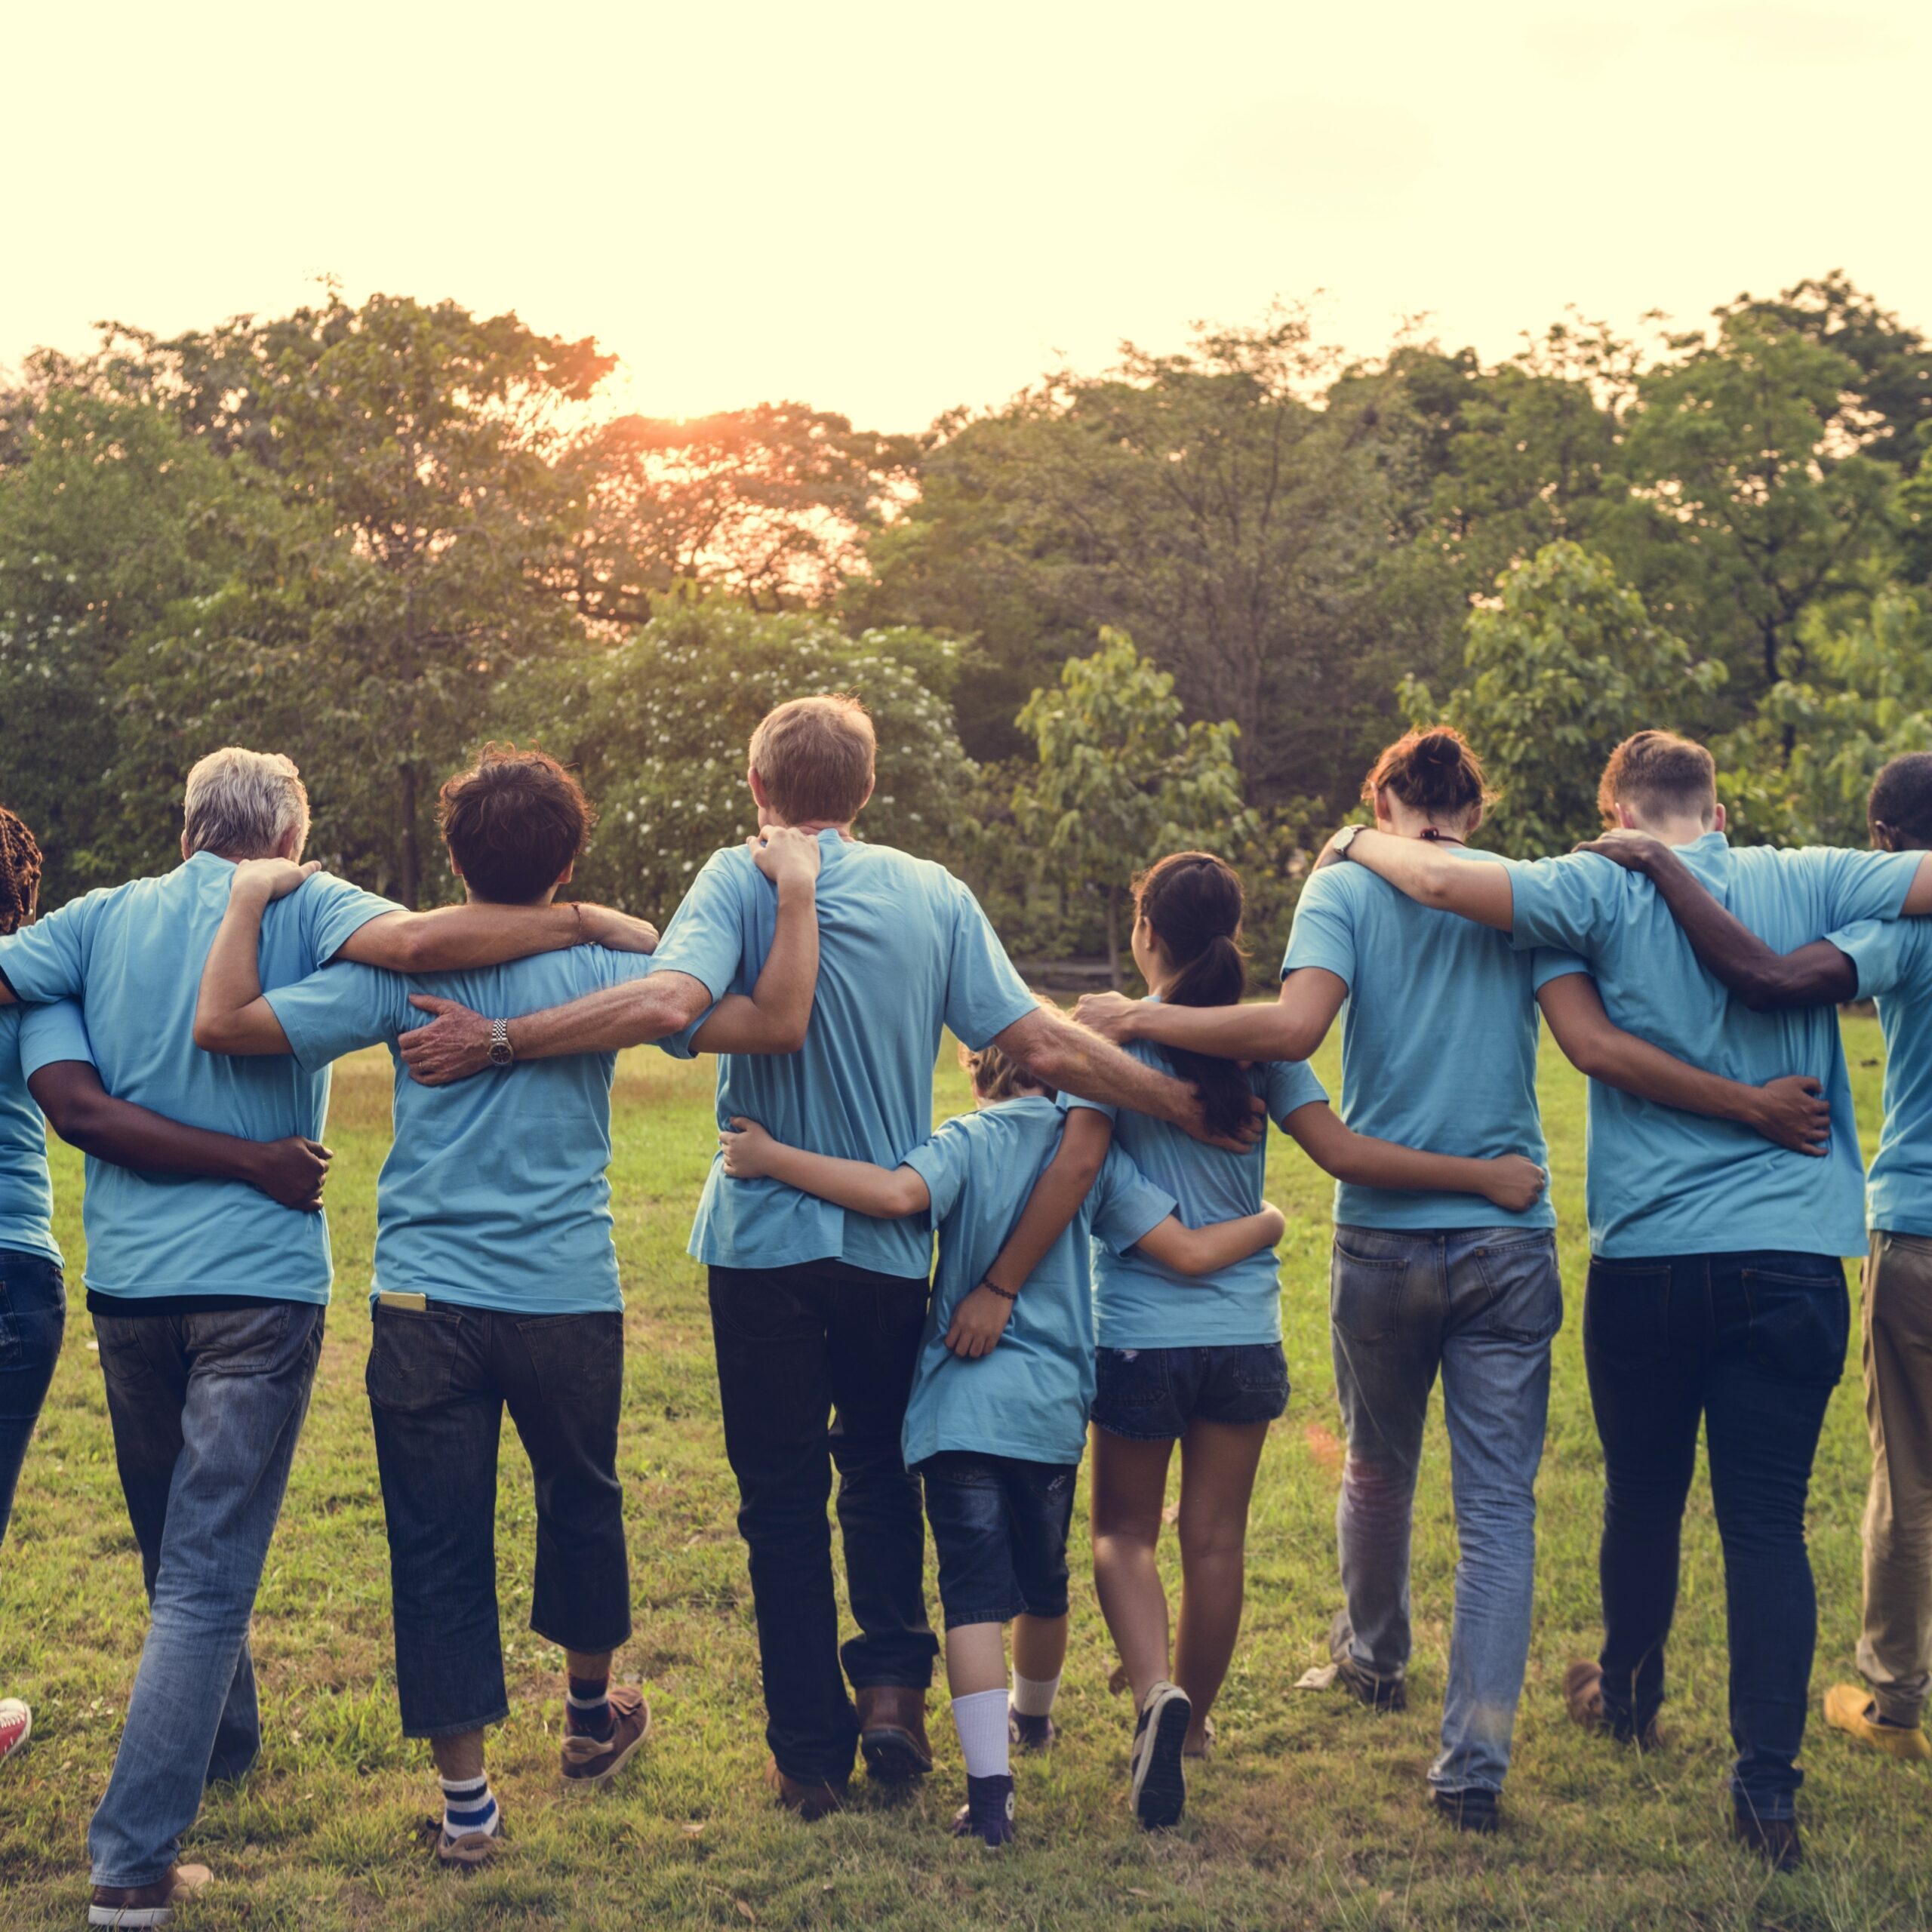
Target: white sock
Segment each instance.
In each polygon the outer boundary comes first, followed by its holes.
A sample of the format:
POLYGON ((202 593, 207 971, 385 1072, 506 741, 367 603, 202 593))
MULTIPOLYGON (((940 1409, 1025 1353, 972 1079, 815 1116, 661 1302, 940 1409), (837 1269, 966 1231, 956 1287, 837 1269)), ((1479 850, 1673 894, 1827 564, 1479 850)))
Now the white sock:
POLYGON ((1020 1675, 1017 1669, 1013 1673, 1011 1696, 1013 1711, 1021 1715, 1036 1718, 1050 1715, 1061 1680, 1060 1674, 1048 1680, 1033 1680, 1020 1675))
POLYGON ((439 1779, 445 1799, 444 1831, 452 1838, 475 1832, 493 1837, 497 1831, 501 1816, 486 1774, 471 1780, 439 1779))
POLYGON ((1006 1776, 1009 1772, 1008 1692, 1002 1689, 953 1698, 951 1706, 969 1778, 1006 1776))

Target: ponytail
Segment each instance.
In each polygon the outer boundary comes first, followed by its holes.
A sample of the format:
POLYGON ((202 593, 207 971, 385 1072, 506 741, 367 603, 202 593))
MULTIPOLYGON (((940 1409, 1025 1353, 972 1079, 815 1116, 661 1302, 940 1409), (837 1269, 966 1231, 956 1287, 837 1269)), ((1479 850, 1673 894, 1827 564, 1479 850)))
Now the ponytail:
MULTIPOLYGON (((1244 894, 1238 873, 1217 857, 1200 851, 1170 854, 1134 882, 1136 911, 1148 923, 1178 970, 1164 998, 1171 1004, 1207 1008, 1238 1002, 1246 985, 1247 955, 1240 940, 1244 894)), ((1195 1086, 1211 1131, 1234 1136, 1247 1124, 1251 1112, 1252 1090, 1245 1072, 1235 1061, 1171 1047, 1164 1050, 1177 1077, 1195 1086)))

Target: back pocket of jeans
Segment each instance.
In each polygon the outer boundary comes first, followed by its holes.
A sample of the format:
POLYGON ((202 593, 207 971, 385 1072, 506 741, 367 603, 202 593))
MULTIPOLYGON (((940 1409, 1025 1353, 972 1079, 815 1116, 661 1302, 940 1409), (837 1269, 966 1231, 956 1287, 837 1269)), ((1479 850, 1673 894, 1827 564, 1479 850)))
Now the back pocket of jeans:
POLYGON ((372 1405, 402 1413, 435 1407, 448 1399, 452 1390, 461 1334, 462 1318, 458 1315, 377 1307, 374 1315, 371 1351, 365 1373, 365 1388, 372 1405))
POLYGON ((1406 1257, 1368 1257, 1351 1252, 1337 1238, 1331 1251, 1331 1314, 1334 1324, 1358 1343, 1376 1343, 1386 1340, 1398 1326, 1398 1309, 1409 1266, 1406 1257))
POLYGON ((1741 1272, 1742 1288, 1749 1310, 1746 1352, 1753 1365, 1772 1375, 1801 1384, 1834 1386, 1842 1376, 1849 1337, 1849 1300, 1842 1276, 1787 1275, 1748 1268, 1741 1272))
POLYGON ((1639 1362, 1663 1360, 1670 1355, 1669 1314, 1672 1269, 1669 1263, 1607 1263, 1593 1260, 1589 1268, 1584 1312, 1584 1337, 1586 1352, 1610 1361, 1639 1362))
POLYGON ((1563 1300, 1554 1236, 1540 1234, 1536 1237, 1484 1245, 1473 1251, 1470 1258, 1488 1293, 1479 1327, 1481 1333, 1528 1343, 1538 1343, 1552 1338, 1561 1327, 1563 1300))
POLYGON ((1121 1349, 1103 1348, 1097 1350, 1095 1412, 1117 1411, 1124 1409, 1152 1409, 1164 1404, 1170 1398, 1165 1352, 1159 1349, 1121 1349))

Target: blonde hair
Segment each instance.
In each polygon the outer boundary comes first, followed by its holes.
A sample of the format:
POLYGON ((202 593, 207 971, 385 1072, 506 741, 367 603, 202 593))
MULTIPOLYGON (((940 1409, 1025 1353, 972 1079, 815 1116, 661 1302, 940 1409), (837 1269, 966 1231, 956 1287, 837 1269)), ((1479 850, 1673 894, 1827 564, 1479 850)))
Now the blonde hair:
POLYGON ((299 854, 310 825, 309 799, 296 765, 288 756, 231 746, 214 751, 196 762, 188 775, 184 792, 183 829, 189 851, 208 851, 235 859, 273 857, 291 831, 296 835, 294 849, 299 854))
POLYGON ((873 783, 876 749, 875 728, 863 704, 851 697, 838 694, 801 697, 779 706, 762 719, 749 741, 749 761, 773 808, 790 824, 848 824, 866 802, 873 783))
MULTIPOLYGON (((958 1050, 959 1063, 971 1078, 977 1096, 988 1101, 1000 1102, 1026 1094, 1052 1094, 1052 1088, 996 1044, 990 1044, 976 1051, 961 1044, 958 1050)), ((1043 995, 1035 995, 1036 1007, 1053 1015, 1060 1023, 1067 1024, 1059 1006, 1043 995)))

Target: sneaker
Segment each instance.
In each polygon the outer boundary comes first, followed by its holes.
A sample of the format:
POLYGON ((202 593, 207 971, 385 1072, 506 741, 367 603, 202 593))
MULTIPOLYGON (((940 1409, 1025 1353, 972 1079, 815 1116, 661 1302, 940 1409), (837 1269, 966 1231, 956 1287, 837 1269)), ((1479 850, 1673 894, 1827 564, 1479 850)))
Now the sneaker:
POLYGON ((177 1864, 158 1880, 140 1887, 94 1887, 88 1921, 91 1926, 138 1927, 164 1926, 173 1921, 174 1906, 189 1902, 210 1882, 212 1875, 208 1866, 177 1864))
POLYGON ((1131 1804, 1143 1829, 1168 1829, 1178 1822, 1184 1809, 1186 1789, 1182 1749, 1192 1718, 1191 1701, 1179 1687, 1164 1680, 1153 1686, 1139 1715, 1130 1755, 1131 1804))
POLYGON ((1458 1790, 1435 1789, 1432 1794, 1432 1802, 1438 1812, 1458 1831, 1484 1835, 1497 1832, 1500 1825, 1500 1794, 1487 1788, 1472 1787, 1458 1790))
POLYGON ((1198 1746, 1190 1740, 1183 1746, 1183 1756, 1189 1759, 1204 1760, 1212 1754, 1217 1740, 1217 1734, 1214 1718, 1211 1716, 1204 1721, 1201 1740, 1198 1746))
POLYGON ((1654 1718, 1638 1730, 1611 1721, 1606 1715, 1601 1687, 1603 1674, 1600 1665, 1591 1660, 1574 1660, 1566 1669, 1562 1687, 1566 1706, 1571 1719, 1588 1733, 1609 1737, 1620 1743, 1635 1743, 1641 1750, 1659 1749, 1661 1737, 1654 1718))
POLYGON ((417 1841, 432 1844, 437 1863, 446 1869, 471 1872, 492 1861, 504 1841, 503 1819, 500 1801, 497 1829, 491 1833, 474 1831, 452 1835, 447 1829, 441 1816, 427 1816, 417 1829, 417 1841))
POLYGON ((1009 1740, 1013 1747, 1027 1754, 1041 1754, 1051 1750, 1058 1735, 1051 1715, 1032 1715, 1020 1712, 1009 1706, 1009 1740))
POLYGON ((1904 1761, 1922 1761, 1932 1758, 1932 1743, 1921 1725, 1904 1726, 1881 1720, 1875 1701, 1863 1686, 1841 1683, 1831 1687, 1825 1694, 1824 1710, 1827 1722, 1869 1747, 1904 1761))
POLYGON ((1407 1710, 1406 1683, 1401 1676, 1380 1676, 1354 1659, 1350 1647, 1353 1633, 1347 1610, 1337 1611, 1331 1623, 1329 1650, 1335 1667, 1334 1681, 1368 1709, 1387 1715, 1407 1710))
POLYGON ((1794 1819, 1762 1820, 1749 1813, 1734 1812, 1733 1835, 1740 1844, 1758 1855, 1776 1872, 1790 1872, 1798 1869, 1804 1862, 1798 1826, 1794 1819))
POLYGON ((650 1708, 636 1685, 613 1686, 608 1694, 612 1723, 609 1736, 601 1739, 582 1734, 567 1734, 561 1750, 561 1775, 567 1789, 583 1790, 605 1783, 614 1777, 644 1743, 651 1729, 650 1708))
POLYGON ((1009 1775, 968 1778, 968 1802, 957 1811, 952 1822, 951 1832, 955 1837, 975 1836, 987 1846, 997 1847, 1011 1842, 1016 1835, 1014 1824, 1015 1804, 1014 1777, 1009 1775))
POLYGON ((26 1744, 32 1733, 30 1707, 22 1700, 10 1697, 0 1700, 0 1762, 11 1756, 26 1744))

